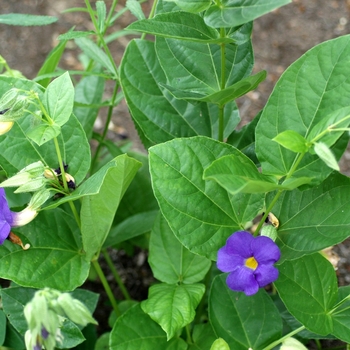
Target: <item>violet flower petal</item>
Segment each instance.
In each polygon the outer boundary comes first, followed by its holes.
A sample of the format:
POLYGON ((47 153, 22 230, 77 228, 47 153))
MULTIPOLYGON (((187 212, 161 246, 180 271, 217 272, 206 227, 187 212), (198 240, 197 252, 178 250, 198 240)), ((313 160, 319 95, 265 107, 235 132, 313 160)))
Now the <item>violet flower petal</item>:
POLYGON ((227 251, 227 253, 232 254, 236 254, 241 256, 246 259, 252 256, 253 251, 252 253, 251 245, 254 241, 254 237, 248 232, 244 231, 238 231, 232 235, 227 239, 225 247, 226 247, 227 251))
POLYGON ((279 260, 280 256, 280 251, 278 247, 272 239, 268 237, 264 236, 259 236, 254 239, 254 240, 251 245, 252 250, 254 258, 258 261, 259 264, 268 264, 268 263, 272 264, 279 260))
POLYGON ((11 228, 13 221, 13 214, 10 210, 6 197, 5 192, 3 188, 0 188, 0 244, 3 244, 4 240, 7 238, 10 233, 11 228))
POLYGON ((259 265, 255 271, 254 270, 254 275, 256 280, 260 287, 263 287, 277 280, 279 273, 278 269, 271 265, 259 265))
POLYGON ((227 278, 226 282, 229 288, 235 291, 243 291, 247 295, 252 295, 258 292, 259 286, 254 276, 254 271, 251 269, 245 267, 241 267, 230 273, 227 278))
POLYGON ((221 247, 218 252, 217 263, 217 265, 218 269, 224 272, 231 272, 244 265, 245 260, 246 259, 241 256, 236 254, 231 254, 227 252, 227 246, 221 247))

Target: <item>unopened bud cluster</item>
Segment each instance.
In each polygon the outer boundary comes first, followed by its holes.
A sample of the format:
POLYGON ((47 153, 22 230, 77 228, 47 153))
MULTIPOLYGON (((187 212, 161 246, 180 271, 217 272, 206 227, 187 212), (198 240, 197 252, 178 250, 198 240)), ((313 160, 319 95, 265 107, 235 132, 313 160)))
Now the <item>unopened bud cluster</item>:
POLYGON ((29 350, 41 349, 43 347, 47 350, 53 350, 57 342, 62 343, 63 339, 60 329, 65 317, 78 325, 85 326, 89 323, 97 324, 90 312, 84 304, 67 293, 62 293, 58 291, 46 288, 46 289, 36 292, 33 299, 24 307, 24 315, 28 324, 28 329, 25 335, 26 348, 29 350))
POLYGON ((27 96, 20 93, 20 90, 16 88, 12 88, 3 95, 0 100, 0 135, 4 134, 9 131, 12 127, 14 122, 22 117, 25 111, 29 104, 30 97, 27 96))

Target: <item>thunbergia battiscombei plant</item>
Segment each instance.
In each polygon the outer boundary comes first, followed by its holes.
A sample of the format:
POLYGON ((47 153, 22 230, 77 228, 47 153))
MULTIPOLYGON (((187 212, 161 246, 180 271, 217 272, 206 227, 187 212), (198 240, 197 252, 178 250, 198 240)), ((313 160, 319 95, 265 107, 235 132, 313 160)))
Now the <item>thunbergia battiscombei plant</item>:
MULTIPOLYGON (((249 123, 239 129, 241 117, 235 100, 257 88, 269 73, 264 71, 253 74, 254 58, 251 38, 254 19, 291 2, 287 0, 154 0, 148 19, 142 10, 141 1, 127 0, 125 8, 119 9, 115 0, 108 7, 103 0, 93 4, 85 0, 85 8, 74 8, 90 15, 93 31, 72 30, 59 36, 59 44, 51 51, 35 79, 30 80, 7 65, 5 51, 0 60, 0 277, 12 283, 1 289, 0 346, 31 350, 60 348, 109 349, 195 350, 202 349, 261 350, 294 348, 305 349, 313 342, 322 350, 323 339, 350 344, 350 286, 338 286, 335 269, 322 251, 350 237, 350 179, 340 172, 338 163, 348 145, 350 118, 350 35, 342 36, 315 46, 287 68, 277 83, 263 110, 249 123), (146 251, 155 282, 149 287, 147 300, 129 292, 109 255, 115 249, 133 252, 136 246, 146 251), (131 150, 130 143, 109 140, 107 136, 114 109, 124 97, 146 153, 131 150), (94 313, 99 295, 85 288, 84 282, 97 274, 109 300, 101 300, 101 305, 110 305, 109 329, 103 329, 97 340, 94 313), (82 71, 65 71, 60 68, 60 61, 70 40, 81 52, 82 71), (109 48, 110 43, 125 35, 139 33, 141 38, 131 39, 118 66, 109 48), (102 254, 121 293, 115 294, 98 262, 102 254), (118 31, 116 23, 127 10, 137 19, 122 31, 118 31), (107 110, 103 129, 100 134, 93 128, 101 110, 107 110)), ((56 21, 54 17, 17 14, 0 14, 0 25, 48 25, 56 21)))

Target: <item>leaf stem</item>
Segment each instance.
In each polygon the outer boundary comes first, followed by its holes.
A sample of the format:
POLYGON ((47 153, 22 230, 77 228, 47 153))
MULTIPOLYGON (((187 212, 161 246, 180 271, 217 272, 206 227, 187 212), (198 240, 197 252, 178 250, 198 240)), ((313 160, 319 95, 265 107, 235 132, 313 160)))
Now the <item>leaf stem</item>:
POLYGON ((279 344, 285 340, 291 337, 296 334, 305 329, 305 326, 302 326, 289 333, 283 337, 277 340, 270 344, 262 350, 270 350, 272 349, 279 344))
MULTIPOLYGON (((220 88, 221 90, 225 89, 226 81, 226 46, 225 42, 220 44, 221 62, 221 71, 220 84, 220 88)), ((222 142, 224 141, 224 109, 225 105, 219 105, 218 118, 219 122, 218 131, 218 140, 222 142)), ((225 28, 220 28, 220 37, 223 38, 227 35, 226 34, 225 28)))
POLYGON ((123 295, 126 300, 132 300, 125 286, 120 277, 118 272, 115 267, 106 249, 102 249, 101 251, 112 273, 123 295))
POLYGON ((101 140, 98 145, 91 163, 90 170, 90 174, 93 174, 94 169, 96 165, 99 155, 100 152, 103 146, 103 143, 106 137, 108 130, 109 125, 112 117, 112 114, 119 86, 119 82, 116 82, 113 92, 111 100, 111 103, 109 107, 107 116, 103 131, 102 133, 101 140))
POLYGON ((115 298, 114 297, 113 293, 102 270, 97 260, 93 260, 92 263, 101 281, 113 308, 113 309, 118 317, 119 316, 121 315, 121 311, 120 311, 115 298))

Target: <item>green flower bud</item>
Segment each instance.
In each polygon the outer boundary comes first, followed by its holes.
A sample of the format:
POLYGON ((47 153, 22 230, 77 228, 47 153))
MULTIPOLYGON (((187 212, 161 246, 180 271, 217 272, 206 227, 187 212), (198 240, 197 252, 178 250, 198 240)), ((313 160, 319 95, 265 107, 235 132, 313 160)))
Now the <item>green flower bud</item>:
POLYGON ((32 192, 34 192, 44 188, 46 184, 46 180, 43 178, 38 178, 34 179, 31 179, 22 185, 17 189, 13 192, 15 193, 32 192))
MULTIPOLYGON (((24 185, 31 181, 33 179, 35 179, 41 176, 41 179, 44 180, 44 176, 43 176, 45 168, 42 162, 38 161, 29 165, 21 170, 15 175, 8 179, 4 181, 0 184, 1 187, 15 187, 24 185)), ((30 192, 35 191, 34 186, 32 190, 27 190, 27 192, 30 192)), ((17 192, 26 192, 25 190, 21 190, 17 192)), ((40 184, 36 184, 37 187, 40 184)))
POLYGON ((270 238, 274 241, 276 240, 278 235, 277 234, 277 229, 272 225, 265 225, 267 226, 263 226, 261 230, 261 236, 266 236, 270 238))
POLYGON ((44 203, 49 199, 51 195, 49 190, 45 189, 42 189, 42 190, 35 192, 32 197, 28 205, 28 207, 35 211, 39 210, 44 203))
POLYGON ((97 323, 92 316, 90 312, 84 304, 78 300, 71 297, 71 295, 67 293, 62 293, 58 299, 58 303, 62 308, 67 316, 71 321, 80 325, 85 326, 89 323, 97 324, 97 323))
POLYGON ((3 111, 10 109, 14 104, 19 95, 19 91, 17 88, 13 88, 9 90, 4 94, 3 94, 0 100, 0 114, 4 114, 7 113, 3 111))

